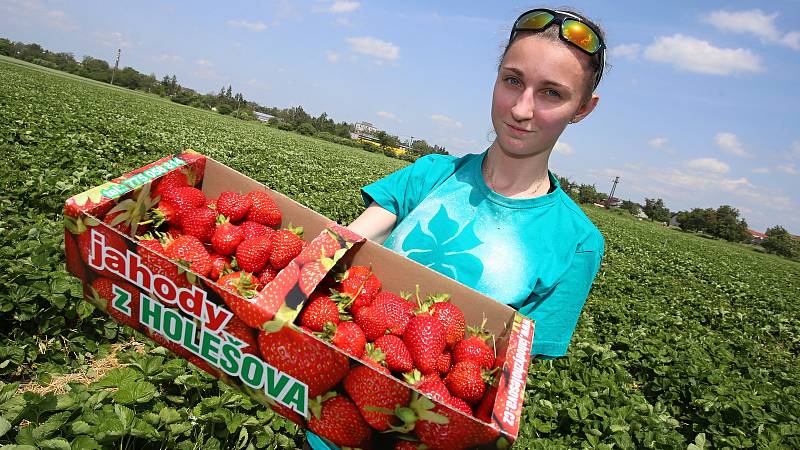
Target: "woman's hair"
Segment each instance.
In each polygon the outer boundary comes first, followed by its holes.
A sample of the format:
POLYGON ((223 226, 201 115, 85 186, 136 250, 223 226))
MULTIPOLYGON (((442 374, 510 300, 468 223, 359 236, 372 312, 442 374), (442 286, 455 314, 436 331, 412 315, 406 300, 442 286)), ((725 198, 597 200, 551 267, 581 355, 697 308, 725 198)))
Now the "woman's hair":
MULTIPOLYGON (((504 59, 506 54, 513 43, 521 36, 536 35, 544 39, 559 42, 565 45, 570 45, 562 41, 559 35, 559 24, 554 21, 545 30, 539 31, 527 31, 523 30, 515 33, 512 38, 506 45, 501 56, 498 69, 504 59)), ((586 89, 584 95, 584 100, 588 100, 591 96, 595 87, 599 82, 598 76, 601 76, 601 65, 604 61, 601 57, 601 52, 605 52, 608 49, 604 49, 593 55, 589 55, 589 63, 588 67, 589 75, 586 81, 586 89)), ((569 9, 560 8, 559 11, 571 14, 578 17, 596 31, 602 42, 605 42, 605 34, 602 28, 592 21, 581 14, 569 9)))

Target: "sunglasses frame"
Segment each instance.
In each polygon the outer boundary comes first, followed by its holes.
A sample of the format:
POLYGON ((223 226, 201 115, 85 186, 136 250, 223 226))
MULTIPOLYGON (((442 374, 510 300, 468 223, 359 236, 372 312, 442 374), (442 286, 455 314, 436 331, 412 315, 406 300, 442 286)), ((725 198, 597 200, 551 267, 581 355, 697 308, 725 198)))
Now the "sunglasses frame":
POLYGON ((510 33, 509 40, 510 45, 516 33, 522 31, 538 32, 543 31, 556 22, 559 27, 559 38, 575 47, 589 56, 600 55, 600 61, 598 73, 592 90, 597 88, 602 77, 605 63, 605 53, 606 45, 599 32, 595 27, 586 22, 580 17, 574 14, 567 12, 542 8, 535 8, 521 14, 515 21, 510 33), (563 27, 566 20, 571 20, 583 24, 594 33, 600 45, 595 52, 590 52, 564 36, 564 31, 563 27), (534 12, 544 12, 550 14, 553 18, 549 21, 541 28, 535 29, 518 27, 518 24, 522 18, 534 12))

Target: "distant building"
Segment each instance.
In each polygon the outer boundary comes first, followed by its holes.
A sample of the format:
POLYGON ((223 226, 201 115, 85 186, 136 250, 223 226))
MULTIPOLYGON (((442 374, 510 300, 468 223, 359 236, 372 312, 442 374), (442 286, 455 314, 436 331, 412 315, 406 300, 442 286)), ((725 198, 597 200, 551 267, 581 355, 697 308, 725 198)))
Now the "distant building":
POLYGON ((374 135, 378 133, 379 131, 374 125, 368 122, 358 122, 353 125, 354 131, 357 133, 361 134, 374 135))
POLYGON ((275 116, 268 114, 256 111, 253 112, 253 113, 256 119, 262 122, 267 122, 271 119, 275 117, 275 116))
POLYGON ((623 202, 621 199, 614 197, 609 197, 608 200, 608 204, 610 208, 620 208, 623 202))
POLYGON ((754 244, 759 244, 763 242, 768 236, 766 234, 750 229, 746 230, 751 237, 751 242, 754 244))

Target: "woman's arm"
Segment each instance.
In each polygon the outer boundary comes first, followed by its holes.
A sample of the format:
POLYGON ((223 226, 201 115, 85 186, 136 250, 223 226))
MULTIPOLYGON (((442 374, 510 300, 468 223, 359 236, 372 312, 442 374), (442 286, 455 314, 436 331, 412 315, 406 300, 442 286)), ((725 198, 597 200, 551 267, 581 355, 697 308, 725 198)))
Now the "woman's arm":
POLYGON ((349 229, 372 241, 381 244, 385 241, 393 229, 397 219, 397 216, 383 208, 373 201, 364 212, 348 226, 349 229))

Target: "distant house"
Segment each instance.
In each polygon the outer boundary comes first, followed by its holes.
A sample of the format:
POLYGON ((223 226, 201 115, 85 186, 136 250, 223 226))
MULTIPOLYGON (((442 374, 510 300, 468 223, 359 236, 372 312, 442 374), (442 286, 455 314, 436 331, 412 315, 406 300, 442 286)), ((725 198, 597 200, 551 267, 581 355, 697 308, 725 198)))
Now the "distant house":
POLYGON ((253 113, 256 119, 262 122, 267 122, 271 119, 275 117, 275 116, 268 114, 256 111, 253 112, 253 113))
POLYGON ((379 131, 374 125, 368 122, 358 122, 353 125, 353 128, 356 133, 374 135, 378 133, 379 131))
POLYGON ((763 242, 768 236, 766 234, 750 229, 746 230, 751 237, 751 242, 754 244, 759 244, 763 242))
POLYGON ((609 197, 607 200, 610 208, 620 208, 623 202, 621 199, 614 197, 609 197))

